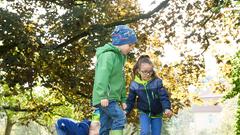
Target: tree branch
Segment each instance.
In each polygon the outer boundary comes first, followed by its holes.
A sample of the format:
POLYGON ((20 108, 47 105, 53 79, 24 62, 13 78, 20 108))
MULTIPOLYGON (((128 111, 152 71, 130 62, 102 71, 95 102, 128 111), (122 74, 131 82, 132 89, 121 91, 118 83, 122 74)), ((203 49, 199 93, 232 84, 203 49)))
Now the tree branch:
POLYGON ((201 52, 201 56, 202 55, 206 52, 210 45, 210 43, 208 39, 208 36, 205 34, 207 33, 205 33, 203 41, 203 42, 207 41, 206 42, 202 47, 202 49, 205 49, 201 52))
POLYGON ((161 3, 154 9, 145 14, 141 14, 137 16, 130 18, 131 19, 122 20, 107 24, 99 24, 90 26, 89 28, 77 35, 73 37, 58 45, 54 45, 54 46, 50 48, 54 49, 58 49, 66 46, 73 42, 78 40, 84 37, 89 35, 95 31, 101 31, 103 29, 110 28, 117 25, 120 25, 132 23, 142 19, 146 19, 151 18, 153 14, 161 10, 162 9, 166 8, 168 5, 169 0, 166 0, 161 3))
POLYGON ((19 45, 15 43, 16 44, 6 45, 0 45, 0 56, 3 56, 5 54, 9 51, 19 45))
POLYGON ((54 104, 49 104, 42 106, 44 105, 39 105, 33 108, 22 108, 18 106, 2 106, 1 109, 14 111, 17 112, 34 112, 38 110, 42 111, 43 112, 47 112, 51 107, 56 106, 61 106, 64 104, 60 103, 52 103, 54 104))
MULTIPOLYGON (((46 49, 50 49, 50 51, 57 49, 59 49, 68 45, 80 39, 89 35, 94 32, 113 27, 117 25, 123 24, 127 24, 135 22, 142 19, 146 19, 151 18, 153 14, 161 10, 162 9, 166 8, 168 5, 169 0, 166 0, 161 3, 154 9, 145 14, 140 14, 137 16, 127 19, 117 21, 112 23, 106 24, 98 24, 90 26, 89 28, 83 31, 77 35, 69 39, 68 39, 64 42, 60 44, 51 46, 49 47, 43 47, 46 49)), ((4 55, 7 52, 17 46, 19 45, 15 44, 11 44, 13 45, 4 46, 0 46, 0 56, 4 55)))

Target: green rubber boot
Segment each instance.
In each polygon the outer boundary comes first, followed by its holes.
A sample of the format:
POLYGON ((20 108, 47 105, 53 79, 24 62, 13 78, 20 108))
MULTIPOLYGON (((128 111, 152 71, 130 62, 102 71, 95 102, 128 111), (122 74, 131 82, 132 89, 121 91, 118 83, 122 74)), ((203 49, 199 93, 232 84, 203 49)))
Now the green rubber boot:
POLYGON ((123 135, 123 130, 111 130, 110 133, 110 135, 123 135))

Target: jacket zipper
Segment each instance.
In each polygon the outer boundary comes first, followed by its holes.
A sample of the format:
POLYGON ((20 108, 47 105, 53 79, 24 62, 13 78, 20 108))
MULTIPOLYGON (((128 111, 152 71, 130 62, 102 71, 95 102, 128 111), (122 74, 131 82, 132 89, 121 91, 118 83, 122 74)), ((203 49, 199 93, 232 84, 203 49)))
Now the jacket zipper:
POLYGON ((151 114, 151 107, 149 97, 147 92, 147 88, 146 85, 148 84, 144 85, 144 88, 146 92, 148 102, 149 108, 150 113, 148 114, 150 118, 151 114))
POLYGON ((154 101, 155 97, 155 95, 152 90, 151 93, 154 101))

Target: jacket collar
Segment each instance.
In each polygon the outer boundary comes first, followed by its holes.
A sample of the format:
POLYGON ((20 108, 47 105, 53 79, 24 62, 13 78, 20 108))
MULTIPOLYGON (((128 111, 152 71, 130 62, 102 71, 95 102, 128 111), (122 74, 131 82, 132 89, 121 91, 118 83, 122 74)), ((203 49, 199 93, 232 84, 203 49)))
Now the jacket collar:
POLYGON ((139 76, 136 75, 134 79, 134 81, 138 83, 143 85, 147 85, 148 82, 152 80, 145 81, 147 80, 141 80, 139 76))

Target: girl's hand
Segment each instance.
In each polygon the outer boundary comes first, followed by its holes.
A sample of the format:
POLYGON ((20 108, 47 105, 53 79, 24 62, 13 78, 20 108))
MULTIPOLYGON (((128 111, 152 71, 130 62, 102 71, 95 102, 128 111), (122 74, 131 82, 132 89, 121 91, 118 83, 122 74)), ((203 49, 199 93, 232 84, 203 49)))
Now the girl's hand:
POLYGON ((164 112, 164 116, 165 114, 168 118, 172 116, 172 111, 170 109, 166 109, 164 112))
POLYGON ((101 106, 103 107, 107 107, 109 103, 109 100, 107 99, 102 99, 101 102, 101 106))

